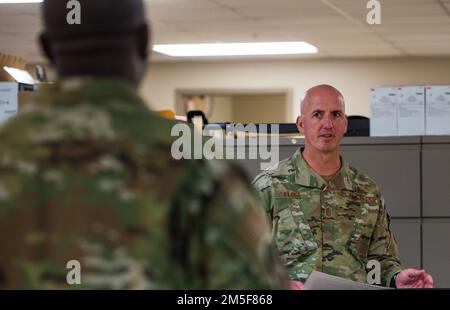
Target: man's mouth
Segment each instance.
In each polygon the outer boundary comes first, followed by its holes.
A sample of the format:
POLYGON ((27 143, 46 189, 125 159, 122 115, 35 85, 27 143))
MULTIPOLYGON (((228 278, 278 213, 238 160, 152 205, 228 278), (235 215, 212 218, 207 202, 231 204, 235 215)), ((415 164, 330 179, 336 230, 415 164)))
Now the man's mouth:
POLYGON ((322 134, 318 136, 324 138, 330 139, 328 138, 332 138, 335 136, 332 134, 322 134))

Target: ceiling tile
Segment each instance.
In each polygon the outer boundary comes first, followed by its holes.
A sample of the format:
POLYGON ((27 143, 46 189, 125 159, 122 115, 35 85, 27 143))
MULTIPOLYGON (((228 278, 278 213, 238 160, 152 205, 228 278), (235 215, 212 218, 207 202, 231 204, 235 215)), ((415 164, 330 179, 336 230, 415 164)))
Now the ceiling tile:
MULTIPOLYGON (((365 0, 172 0, 147 0, 147 7, 153 26, 153 42, 158 43, 227 42, 292 40, 303 40, 319 47, 319 57, 369 57, 397 55, 450 55, 450 0, 442 0, 444 7, 436 0, 382 0, 382 25, 369 26, 366 22, 367 9, 365 0)), ((0 45, 3 52, 26 56, 30 59, 42 59, 35 38, 41 30, 38 4, 0 4, 0 45)), ((160 59, 165 57, 156 56, 160 59)))

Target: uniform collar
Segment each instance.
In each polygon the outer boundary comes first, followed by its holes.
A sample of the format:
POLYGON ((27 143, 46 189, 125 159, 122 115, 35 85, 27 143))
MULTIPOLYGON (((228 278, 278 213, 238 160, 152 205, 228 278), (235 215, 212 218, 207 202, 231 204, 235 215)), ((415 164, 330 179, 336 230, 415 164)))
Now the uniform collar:
POLYGON ((354 191, 354 187, 352 175, 350 168, 347 162, 344 161, 340 156, 342 165, 337 175, 333 180, 328 183, 310 167, 303 157, 302 152, 303 148, 299 148, 294 154, 291 159, 292 164, 295 168, 295 179, 296 183, 303 186, 324 189, 327 185, 331 189, 340 190, 345 189, 350 191, 354 191))
POLYGON ((141 104, 145 105, 142 100, 138 97, 135 87, 129 82, 119 79, 96 78, 74 77, 59 80, 51 84, 40 86, 39 90, 36 94, 35 100, 40 103, 49 104, 55 104, 59 107, 70 106, 84 102, 94 102, 100 104, 111 102, 121 102, 141 104))

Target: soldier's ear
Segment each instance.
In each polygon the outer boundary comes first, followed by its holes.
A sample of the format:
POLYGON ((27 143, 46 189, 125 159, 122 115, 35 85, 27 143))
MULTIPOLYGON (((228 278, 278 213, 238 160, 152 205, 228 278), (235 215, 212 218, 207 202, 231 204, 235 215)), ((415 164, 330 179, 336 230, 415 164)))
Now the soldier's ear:
POLYGON ((303 118, 302 116, 298 116, 296 122, 296 126, 297 128, 300 133, 304 134, 304 125, 303 118))
POLYGON ((54 55, 52 51, 50 41, 48 37, 45 33, 41 33, 39 36, 39 43, 42 50, 44 54, 49 60, 53 65, 54 63, 54 55))

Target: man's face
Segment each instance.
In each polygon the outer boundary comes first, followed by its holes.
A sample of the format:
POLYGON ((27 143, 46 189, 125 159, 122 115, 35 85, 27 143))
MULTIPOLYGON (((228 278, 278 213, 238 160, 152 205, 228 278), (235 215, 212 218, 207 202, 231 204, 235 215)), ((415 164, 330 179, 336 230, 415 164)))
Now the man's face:
POLYGON ((347 129, 347 118, 344 112, 344 105, 341 96, 333 90, 327 89, 318 89, 309 94, 309 99, 304 104, 302 108, 302 114, 297 120, 297 126, 300 132, 304 134, 305 138, 305 147, 320 153, 329 153, 337 150, 341 140, 347 129))

